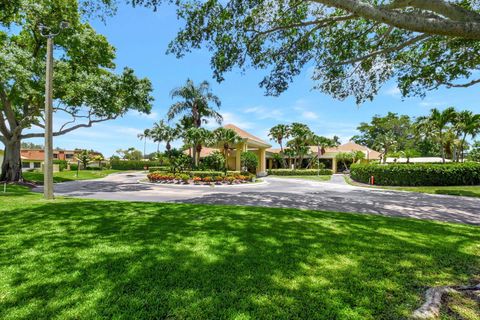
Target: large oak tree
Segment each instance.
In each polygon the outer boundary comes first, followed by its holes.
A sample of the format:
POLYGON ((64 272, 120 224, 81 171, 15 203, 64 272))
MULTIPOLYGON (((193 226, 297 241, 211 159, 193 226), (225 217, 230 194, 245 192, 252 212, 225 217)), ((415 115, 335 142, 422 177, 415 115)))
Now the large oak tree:
POLYGON ((440 86, 453 87, 469 87, 479 83, 478 71, 480 64, 480 1, 476 0, 250 0, 209 0, 205 1, 191 0, 129 0, 135 5, 159 6, 163 2, 175 2, 178 16, 185 21, 185 26, 170 44, 169 51, 180 57, 193 49, 205 47, 212 51, 211 63, 216 79, 222 81, 225 73, 236 67, 243 69, 250 67, 269 70, 260 85, 266 89, 267 94, 277 95, 286 90, 290 82, 304 69, 312 66, 315 88, 341 99, 354 95, 358 104, 374 97, 383 83, 394 77, 403 95, 421 95, 440 86))
POLYGON ((96 123, 120 117, 130 110, 135 110, 146 113, 150 112, 153 99, 150 94, 152 90, 151 81, 138 78, 132 69, 126 68, 120 73, 115 72, 115 50, 102 35, 96 33, 89 24, 85 22, 76 0, 21 0, 9 13, 1 17, 0 24, 0 140, 5 146, 5 153, 0 180, 17 181, 22 179, 20 153, 21 140, 43 136, 44 120, 43 122, 45 73, 46 39, 41 36, 38 29, 40 23, 52 28, 52 32, 64 19, 70 23, 70 28, 62 31, 55 39, 54 90, 54 110, 62 119, 69 118, 66 122, 58 127, 53 136, 62 135, 79 128, 89 127, 96 123))

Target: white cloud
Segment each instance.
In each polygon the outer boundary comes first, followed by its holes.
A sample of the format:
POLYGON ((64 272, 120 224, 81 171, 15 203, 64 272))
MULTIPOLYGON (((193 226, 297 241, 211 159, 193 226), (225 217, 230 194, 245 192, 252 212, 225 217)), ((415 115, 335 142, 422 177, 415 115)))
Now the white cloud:
POLYGON ((446 104, 445 102, 435 101, 423 101, 418 104, 422 107, 429 108, 435 108, 445 106, 446 104))
POLYGON ((398 98, 399 97, 401 97, 401 93, 400 89, 396 86, 391 86, 393 87, 388 88, 385 92, 386 95, 398 98))
POLYGON ((233 124, 237 126, 242 129, 251 129, 254 127, 254 123, 245 120, 239 116, 233 113, 227 112, 226 112, 222 114, 224 122, 224 124, 233 124))
POLYGON ((138 111, 131 111, 130 114, 136 117, 146 119, 155 120, 159 119, 159 115, 157 112, 153 111, 149 114, 142 113, 138 111))
POLYGON ((299 112, 301 118, 305 120, 315 120, 319 119, 319 118, 318 114, 310 110, 312 109, 312 108, 310 104, 307 100, 302 99, 298 99, 295 103, 293 107, 294 110, 299 112))
POLYGON ((243 110, 243 113, 250 114, 254 114, 257 120, 272 119, 282 121, 284 117, 284 113, 280 110, 262 106, 253 106, 255 107, 250 107, 243 110))
POLYGON ((311 111, 303 111, 301 114, 304 119, 310 120, 314 120, 319 118, 319 116, 315 113, 311 111))

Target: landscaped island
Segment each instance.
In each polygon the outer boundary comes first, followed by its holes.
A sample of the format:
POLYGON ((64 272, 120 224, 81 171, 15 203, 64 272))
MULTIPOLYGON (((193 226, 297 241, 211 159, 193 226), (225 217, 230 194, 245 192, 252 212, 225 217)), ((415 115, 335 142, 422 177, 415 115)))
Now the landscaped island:
POLYGON ((252 182, 256 182, 256 176, 247 172, 227 172, 227 173, 216 171, 195 171, 180 173, 174 173, 162 171, 156 171, 148 174, 147 177, 150 182, 157 183, 184 184, 207 185, 236 184, 252 182))

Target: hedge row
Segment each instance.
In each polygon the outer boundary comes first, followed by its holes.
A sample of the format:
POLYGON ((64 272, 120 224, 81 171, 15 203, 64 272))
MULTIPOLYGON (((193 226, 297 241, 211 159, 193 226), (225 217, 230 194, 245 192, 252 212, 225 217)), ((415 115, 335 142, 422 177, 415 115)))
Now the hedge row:
POLYGON ((267 171, 268 175, 289 176, 299 176, 306 175, 304 176, 313 175, 318 175, 316 174, 325 175, 331 175, 333 174, 332 170, 328 169, 319 169, 321 170, 313 169, 298 169, 294 170, 288 169, 268 169, 267 171))
POLYGON ((66 160, 62 160, 57 159, 53 160, 53 164, 58 164, 59 166, 59 170, 62 171, 66 170, 68 166, 68 164, 66 160))
POLYGON ((110 160, 111 169, 118 170, 143 170, 146 165, 148 168, 153 167, 161 167, 161 163, 160 162, 150 161, 135 161, 131 160, 127 161, 121 160, 112 160, 111 162, 110 160))
POLYGON ((480 163, 450 163, 448 164, 418 164, 402 165, 392 164, 388 165, 372 164, 353 164, 350 169, 351 178, 356 181, 364 183, 369 183, 371 175, 375 180, 375 184, 393 186, 444 186, 467 185, 476 185, 480 184, 480 163))
POLYGON ((170 167, 168 166, 152 166, 150 167, 149 168, 149 172, 164 171, 170 171, 170 167))

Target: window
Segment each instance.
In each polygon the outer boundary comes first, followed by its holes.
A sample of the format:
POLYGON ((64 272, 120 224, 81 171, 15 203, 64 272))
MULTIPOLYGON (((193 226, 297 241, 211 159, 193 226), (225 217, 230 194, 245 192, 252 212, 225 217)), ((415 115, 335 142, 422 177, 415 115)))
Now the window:
POLYGON ((22 168, 26 169, 30 168, 30 162, 22 162, 22 168))
POLYGON ((39 169, 37 168, 41 168, 41 162, 34 162, 34 168, 39 169))
POLYGON ((66 158, 69 159, 73 159, 73 156, 75 155, 71 154, 66 154, 66 158))
POLYGON ((53 158, 58 159, 58 154, 54 153, 53 156, 53 158))

